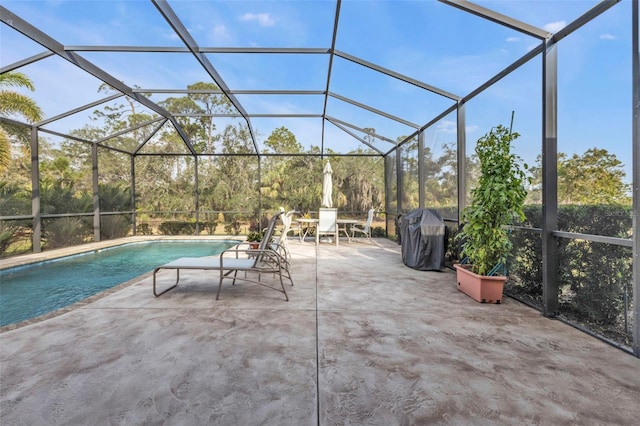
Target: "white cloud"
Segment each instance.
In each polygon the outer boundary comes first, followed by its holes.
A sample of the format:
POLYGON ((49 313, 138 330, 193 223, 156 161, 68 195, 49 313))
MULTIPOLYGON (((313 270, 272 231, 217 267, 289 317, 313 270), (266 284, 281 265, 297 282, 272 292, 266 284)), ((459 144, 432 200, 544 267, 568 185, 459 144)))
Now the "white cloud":
POLYGON ((506 42, 512 43, 513 42, 518 42, 522 40, 518 37, 508 37, 506 40, 506 42))
POLYGON ((267 27, 273 26, 275 24, 275 20, 267 13, 246 13, 239 18, 243 21, 254 21, 258 22, 260 26, 267 27))
POLYGON ((162 35, 165 38, 169 40, 178 40, 180 39, 178 35, 174 32, 163 32, 162 35))
POLYGON ((232 38, 226 26, 222 24, 219 24, 214 26, 212 30, 213 34, 214 40, 219 41, 226 41, 232 39, 232 38))
POLYGON ((556 33, 566 26, 568 24, 564 21, 556 21, 558 22, 553 22, 543 25, 543 29, 551 33, 556 33))
POLYGON ((605 40, 613 40, 617 39, 617 37, 611 34, 607 33, 600 35, 600 39, 605 40))
POLYGON ((436 125, 437 130, 450 134, 455 134, 457 131, 457 125, 455 121, 447 120, 443 120, 439 122, 437 126, 436 125))
MULTIPOLYGON (((436 129, 440 132, 447 134, 457 134, 457 124, 455 121, 447 120, 442 120, 437 124, 436 129)), ((465 130, 466 134, 472 134, 478 131, 479 127, 478 125, 466 125, 465 130)))

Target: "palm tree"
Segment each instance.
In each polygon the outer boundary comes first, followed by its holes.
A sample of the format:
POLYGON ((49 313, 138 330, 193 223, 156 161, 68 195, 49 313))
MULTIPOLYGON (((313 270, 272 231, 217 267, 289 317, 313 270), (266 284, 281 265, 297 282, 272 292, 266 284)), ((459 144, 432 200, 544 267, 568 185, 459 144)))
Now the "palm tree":
MULTIPOLYGON (((7 72, 0 75, 0 116, 21 115, 30 123, 36 122, 41 120, 43 113, 34 100, 24 95, 11 90, 7 90, 6 87, 25 87, 32 91, 35 89, 31 80, 24 74, 17 72, 7 72)), ((6 170, 10 161, 10 135, 14 133, 12 127, 0 122, 0 173, 6 170)))

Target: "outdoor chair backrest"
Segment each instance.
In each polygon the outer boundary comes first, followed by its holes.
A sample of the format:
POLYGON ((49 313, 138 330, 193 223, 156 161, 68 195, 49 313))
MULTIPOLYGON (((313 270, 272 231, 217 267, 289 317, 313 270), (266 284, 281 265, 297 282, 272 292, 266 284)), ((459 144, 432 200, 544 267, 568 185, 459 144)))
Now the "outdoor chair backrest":
POLYGON ((374 216, 375 210, 375 208, 371 208, 368 212, 368 216, 365 224, 364 225, 364 231, 367 233, 369 233, 372 222, 374 216))
POLYGON ((337 233, 337 209, 333 208, 319 208, 319 218, 317 226, 317 231, 321 233, 337 233))
POLYGON ((260 244, 259 249, 266 249, 271 247, 270 243, 273 237, 275 230, 276 223, 282 214, 282 211, 279 211, 271 218, 268 224, 266 229, 262 240, 260 244))
POLYGON ((280 237, 278 244, 284 247, 287 247, 287 233, 289 232, 293 219, 294 209, 284 214, 281 215, 281 219, 283 224, 283 228, 280 237))

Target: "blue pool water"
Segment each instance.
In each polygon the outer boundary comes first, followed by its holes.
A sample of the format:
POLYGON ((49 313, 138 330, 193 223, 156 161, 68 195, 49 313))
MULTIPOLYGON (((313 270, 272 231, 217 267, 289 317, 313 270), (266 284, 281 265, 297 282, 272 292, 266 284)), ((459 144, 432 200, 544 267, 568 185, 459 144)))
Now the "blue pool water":
POLYGON ((203 241, 164 240, 138 243, 132 243, 24 266, 0 270, 0 326, 15 323, 45 314, 69 305, 146 273, 161 265, 181 257, 194 257, 216 255, 239 242, 229 240, 203 241))

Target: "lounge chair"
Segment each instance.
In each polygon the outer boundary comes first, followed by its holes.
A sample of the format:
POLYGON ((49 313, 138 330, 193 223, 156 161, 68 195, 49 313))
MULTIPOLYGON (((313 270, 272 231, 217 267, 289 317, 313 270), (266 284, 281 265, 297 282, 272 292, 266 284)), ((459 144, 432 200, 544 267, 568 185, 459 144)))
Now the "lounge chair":
POLYGON ((283 281, 283 276, 293 283, 286 260, 280 252, 280 245, 271 241, 275 230, 275 226, 282 213, 278 212, 270 219, 263 238, 258 249, 251 249, 247 243, 242 243, 223 252, 218 256, 202 257, 188 257, 180 258, 156 268, 153 273, 153 293, 157 297, 175 288, 179 282, 181 269, 219 270, 219 279, 216 300, 219 300, 223 279, 232 279, 235 286, 235 280, 243 280, 264 286, 283 293, 287 301, 289 300, 283 281), (159 292, 157 286, 157 275, 159 271, 165 269, 171 269, 176 270, 176 281, 172 286, 159 292), (280 288, 260 280, 263 274, 272 274, 279 277, 280 288), (247 278, 247 273, 257 273, 257 279, 247 278), (237 276, 240 271, 245 272, 244 277, 237 276))
POLYGON ((337 221, 337 209, 333 208, 320 208, 319 213, 318 222, 315 230, 316 234, 316 245, 319 245, 321 235, 331 235, 335 240, 336 247, 339 245, 339 231, 337 221))
POLYGON ((351 228, 352 233, 352 237, 355 237, 356 232, 363 234, 370 240, 371 238, 371 226, 375 210, 374 208, 369 209, 367 219, 363 227, 361 228, 354 224, 351 228))

